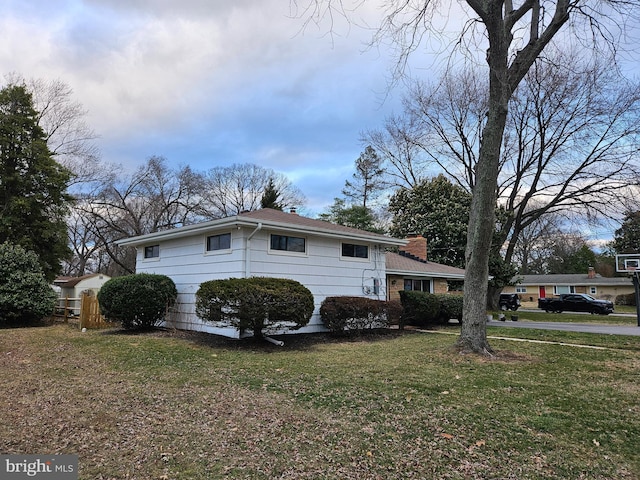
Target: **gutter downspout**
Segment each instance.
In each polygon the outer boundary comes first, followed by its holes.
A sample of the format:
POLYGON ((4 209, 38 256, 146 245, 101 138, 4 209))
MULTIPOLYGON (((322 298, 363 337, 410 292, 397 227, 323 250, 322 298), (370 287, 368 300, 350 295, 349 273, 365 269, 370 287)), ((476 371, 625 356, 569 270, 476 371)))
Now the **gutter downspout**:
POLYGON ((246 252, 245 259, 245 278, 249 278, 251 275, 251 239, 257 232, 261 230, 263 226, 262 222, 259 222, 255 230, 251 232, 247 238, 246 243, 245 254, 246 252))

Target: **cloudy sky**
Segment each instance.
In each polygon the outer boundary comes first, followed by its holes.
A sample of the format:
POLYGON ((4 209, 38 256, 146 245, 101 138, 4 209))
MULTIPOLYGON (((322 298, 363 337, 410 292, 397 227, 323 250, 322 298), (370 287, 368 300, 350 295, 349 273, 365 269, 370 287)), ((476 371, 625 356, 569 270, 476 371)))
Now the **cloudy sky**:
MULTIPOLYGON (((336 19, 334 34, 327 36, 328 24, 306 26, 288 0, 3 0, 0 4, 0 29, 3 33, 0 54, 1 74, 18 74, 26 78, 57 79, 72 87, 75 99, 88 110, 88 123, 96 131, 103 160, 134 167, 153 155, 164 156, 174 166, 188 164, 198 171, 235 163, 254 163, 283 173, 307 195, 309 211, 320 213, 340 192, 364 146, 359 141, 361 131, 382 126, 383 119, 399 106, 402 89, 387 90, 392 59, 384 48, 366 48, 373 31, 336 19)), ((383 12, 369 2, 352 18, 360 25, 377 25, 383 12)))

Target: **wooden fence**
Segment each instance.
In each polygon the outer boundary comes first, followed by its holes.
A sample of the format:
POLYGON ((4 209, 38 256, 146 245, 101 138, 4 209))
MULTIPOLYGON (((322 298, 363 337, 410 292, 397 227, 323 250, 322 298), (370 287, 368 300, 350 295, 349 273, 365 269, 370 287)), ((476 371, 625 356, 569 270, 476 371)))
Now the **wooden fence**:
POLYGON ((78 322, 80 328, 104 328, 110 326, 100 313, 98 299, 94 296, 84 294, 79 298, 73 298, 69 297, 59 298, 53 314, 54 320, 63 321, 66 323, 72 322, 73 323, 78 322))

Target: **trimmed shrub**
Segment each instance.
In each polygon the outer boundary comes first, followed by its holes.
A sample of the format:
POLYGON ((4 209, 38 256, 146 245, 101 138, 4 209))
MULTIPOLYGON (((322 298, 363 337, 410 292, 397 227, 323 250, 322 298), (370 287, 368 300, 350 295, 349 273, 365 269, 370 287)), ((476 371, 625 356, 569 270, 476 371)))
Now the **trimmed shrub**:
POLYGON ((635 293, 631 293, 629 294, 623 294, 616 296, 615 300, 615 304, 618 305, 636 306, 636 298, 635 293))
POLYGON ((223 326, 231 326, 242 332, 250 329, 255 337, 262 337, 266 332, 282 329, 296 330, 308 324, 314 309, 314 301, 312 293, 299 282, 288 279, 265 277, 252 277, 248 278, 233 278, 203 282, 196 293, 196 313, 201 319, 223 326))
POLYGON ((172 279, 165 275, 142 273, 112 278, 103 285, 97 295, 102 314, 110 321, 120 321, 124 329, 150 329, 156 327, 164 320, 169 308, 174 305, 177 297, 176 287, 172 279))
MULTIPOLYGON (((341 333, 347 331, 355 331, 360 332, 366 329, 381 328, 387 328, 389 324, 390 309, 397 305, 390 306, 386 301, 370 299, 365 297, 345 296, 339 297, 327 297, 322 303, 320 309, 321 318, 325 326, 333 333, 341 333)), ((394 309, 391 314, 397 313, 394 309)))
POLYGON ((440 320, 446 324, 450 319, 454 318, 461 322, 462 322, 463 305, 463 295, 440 294, 436 294, 440 302, 440 320))
POLYGON ((438 324, 446 324, 452 317, 462 321, 462 313, 463 297, 459 295, 439 294, 433 294, 425 292, 415 291, 400 291, 400 296, 403 308, 403 314, 401 320, 401 326, 408 324, 418 326, 424 326, 438 324))
POLYGON ((440 301, 436 295, 424 292, 416 291, 400 291, 400 296, 403 308, 402 320, 402 324, 407 325, 423 326, 430 325, 437 323, 440 315, 440 301))
POLYGON ((55 307, 57 296, 46 280, 37 255, 31 251, 27 251, 23 247, 5 242, 0 245, 0 324, 26 324, 40 320, 51 315, 55 307))

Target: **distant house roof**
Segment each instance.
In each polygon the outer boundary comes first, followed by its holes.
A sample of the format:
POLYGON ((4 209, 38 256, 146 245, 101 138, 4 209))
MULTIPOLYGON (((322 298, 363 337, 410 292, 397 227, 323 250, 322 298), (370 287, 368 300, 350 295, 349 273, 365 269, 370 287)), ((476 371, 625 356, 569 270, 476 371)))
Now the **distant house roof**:
POLYGON ((437 277, 453 279, 464 279, 465 271, 462 269, 433 262, 420 260, 413 256, 409 255, 387 252, 385 256, 386 260, 386 273, 393 275, 407 275, 418 274, 422 276, 427 275, 437 277))
POLYGON ((308 218, 294 213, 288 213, 278 210, 266 208, 248 212, 244 212, 237 215, 163 231, 120 240, 116 244, 127 246, 137 246, 162 240, 166 240, 231 227, 239 227, 243 226, 256 228, 265 227, 276 230, 306 234, 313 234, 326 237, 350 238, 356 240, 367 241, 390 246, 402 246, 406 244, 406 240, 398 239, 384 235, 335 224, 326 221, 308 218))
POLYGON ((98 276, 103 276, 105 274, 95 273, 93 274, 89 274, 82 276, 78 277, 62 276, 56 278, 53 283, 57 286, 63 288, 72 288, 82 281, 91 278, 98 276))
POLYGON ((546 275, 525 275, 519 276, 514 279, 520 285, 563 285, 586 286, 610 286, 627 285, 632 282, 630 277, 603 277, 598 274, 594 277, 590 278, 588 274, 550 274, 546 275))

